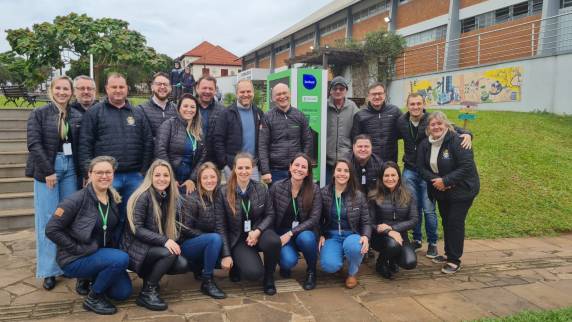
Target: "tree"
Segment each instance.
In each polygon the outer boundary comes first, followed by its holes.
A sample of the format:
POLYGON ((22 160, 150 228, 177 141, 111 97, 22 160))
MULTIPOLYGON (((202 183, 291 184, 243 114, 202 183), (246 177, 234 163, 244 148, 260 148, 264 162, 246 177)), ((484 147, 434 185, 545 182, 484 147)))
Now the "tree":
POLYGON ((46 66, 61 68, 66 64, 71 64, 73 73, 85 73, 85 69, 89 62, 89 55, 92 54, 94 58, 94 77, 99 85, 103 70, 116 69, 122 70, 130 66, 136 66, 146 71, 156 70, 165 65, 166 61, 171 59, 166 56, 157 54, 153 48, 147 46, 145 37, 137 31, 130 30, 127 22, 122 20, 109 18, 94 19, 84 14, 71 13, 66 16, 57 16, 52 23, 46 22, 33 25, 32 29, 24 28, 6 31, 8 40, 13 52, 25 58, 27 72, 46 66))
POLYGON ((46 79, 50 72, 50 67, 44 66, 32 70, 31 72, 26 69, 26 60, 21 57, 17 57, 13 52, 0 53, 0 84, 5 84, 9 83, 14 84, 23 84, 29 87, 33 87, 46 79))

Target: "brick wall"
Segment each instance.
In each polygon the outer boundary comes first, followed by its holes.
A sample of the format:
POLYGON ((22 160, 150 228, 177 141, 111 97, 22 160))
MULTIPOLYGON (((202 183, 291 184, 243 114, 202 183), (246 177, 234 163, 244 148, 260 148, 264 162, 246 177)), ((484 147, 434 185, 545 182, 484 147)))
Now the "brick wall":
POLYGON ((261 58, 259 61, 259 68, 270 68, 270 57, 268 56, 269 57, 261 58))
POLYGON ((395 66, 395 77, 400 78, 442 70, 444 61, 445 43, 444 39, 438 41, 430 42, 411 47, 406 48, 405 52, 396 59, 395 66))
POLYGON ((399 6, 397 12, 396 22, 397 24, 397 29, 399 29, 425 21, 448 13, 449 7, 449 0, 422 0, 418 1, 411 1, 399 6))
POLYGON ((285 61, 285 60, 289 58, 289 50, 287 50, 275 56, 275 61, 276 65, 275 68, 278 68, 287 65, 285 61))
POLYGON ((339 30, 329 34, 320 38, 320 47, 324 47, 326 45, 333 45, 337 39, 345 39, 346 32, 346 28, 343 28, 339 30))
POLYGON ((313 41, 308 41, 310 42, 307 42, 298 46, 296 46, 295 51, 295 56, 299 56, 311 51, 310 47, 312 47, 314 43, 313 41))
POLYGON ((388 15, 386 11, 386 13, 380 14, 354 24, 352 30, 352 36, 354 40, 363 40, 368 32, 377 31, 381 29, 387 30, 387 24, 383 19, 388 15))
POLYGON ((464 8, 477 4, 488 1, 486 0, 460 0, 460 7, 461 9, 464 8))

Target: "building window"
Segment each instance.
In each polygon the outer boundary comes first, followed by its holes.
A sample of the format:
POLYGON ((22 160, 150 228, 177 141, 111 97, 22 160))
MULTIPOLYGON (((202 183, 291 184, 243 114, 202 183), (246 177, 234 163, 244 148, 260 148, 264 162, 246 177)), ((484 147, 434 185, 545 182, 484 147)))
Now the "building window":
POLYGON ((366 8, 357 12, 352 15, 353 22, 356 23, 371 17, 387 10, 389 1, 387 0, 386 0, 366 8))
POLYGON ((563 8, 572 7, 572 0, 561 0, 560 7, 561 8, 563 8))
POLYGON ((314 33, 312 32, 307 34, 306 34, 302 36, 299 38, 295 38, 295 43, 298 44, 302 43, 306 41, 311 40, 314 38, 314 33))
MULTIPOLYGON (((511 6, 505 7, 489 12, 478 15, 474 17, 466 18, 461 21, 461 32, 464 33, 472 30, 485 28, 493 25, 540 13, 542 10, 543 0, 529 0, 511 6)), ((572 0, 560 0, 563 1, 571 2, 570 6, 572 6, 572 0)))
POLYGON ((513 6, 513 13, 512 17, 515 18, 526 16, 529 14, 529 6, 528 2, 522 2, 524 3, 520 3, 513 6))
POLYGON ((497 9, 495 12, 495 23, 497 24, 502 23, 509 20, 510 16, 510 11, 509 7, 504 7, 506 8, 497 9))
POLYGON ((425 43, 438 40, 445 39, 446 35, 447 26, 443 25, 426 31, 410 35, 405 38, 408 47, 414 46, 425 43))
POLYGON ((543 0, 533 0, 532 5, 532 14, 536 14, 541 12, 542 10, 543 4, 543 0))
POLYGON ((228 76, 228 69, 222 69, 220 70, 221 74, 221 78, 222 77, 228 76))
POLYGON ((328 25, 323 28, 320 28, 320 35, 322 35, 322 36, 326 34, 331 33, 340 29, 341 29, 346 26, 347 20, 346 18, 340 20, 335 22, 328 25))
POLYGON ((475 17, 471 17, 469 18, 463 19, 461 22, 461 32, 464 33, 471 31, 476 29, 476 21, 475 17))

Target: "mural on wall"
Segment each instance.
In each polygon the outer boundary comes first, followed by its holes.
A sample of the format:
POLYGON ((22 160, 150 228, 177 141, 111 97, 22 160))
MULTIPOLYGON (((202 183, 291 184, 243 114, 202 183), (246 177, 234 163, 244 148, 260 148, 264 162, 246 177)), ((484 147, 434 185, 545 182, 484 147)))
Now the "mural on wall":
POLYGON ((406 93, 416 92, 420 93, 424 98, 427 106, 433 106, 451 104, 460 104, 461 101, 470 101, 482 103, 493 103, 519 101, 521 100, 521 87, 523 76, 523 71, 522 67, 509 67, 469 73, 464 73, 439 77, 413 80, 408 83, 406 93))

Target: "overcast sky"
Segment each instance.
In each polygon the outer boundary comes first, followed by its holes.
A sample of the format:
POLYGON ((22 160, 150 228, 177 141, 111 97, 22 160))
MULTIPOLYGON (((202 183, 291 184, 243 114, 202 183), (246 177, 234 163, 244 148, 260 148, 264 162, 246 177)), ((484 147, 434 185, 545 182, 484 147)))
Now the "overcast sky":
POLYGON ((0 0, 0 53, 11 49, 6 39, 5 30, 29 27, 36 23, 47 21, 52 22, 57 15, 66 15, 71 12, 84 13, 93 18, 109 17, 128 21, 130 29, 138 31, 146 37, 148 45, 173 58, 179 56, 205 40, 221 46, 235 54, 240 56, 314 12, 333 0, 289 0, 285 1, 265 0, 192 0, 182 1, 160 0, 156 1, 142 0, 98 0, 94 1, 72 0, 0 0))

